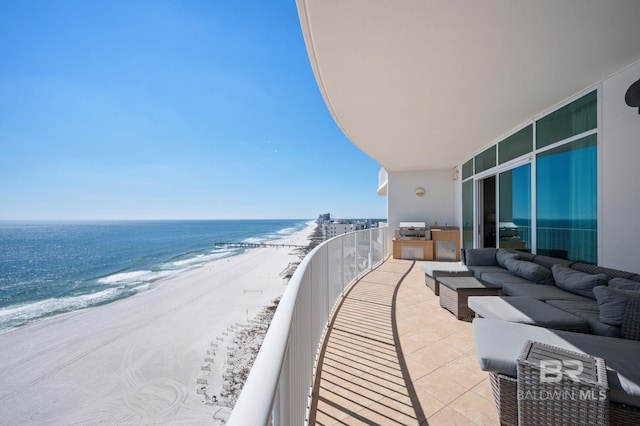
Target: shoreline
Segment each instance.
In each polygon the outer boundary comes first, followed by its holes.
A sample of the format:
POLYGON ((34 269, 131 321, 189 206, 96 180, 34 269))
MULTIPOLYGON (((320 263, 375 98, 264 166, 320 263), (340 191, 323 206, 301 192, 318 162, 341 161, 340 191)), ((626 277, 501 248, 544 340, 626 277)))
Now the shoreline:
MULTIPOLYGON (((0 380, 3 384, 0 394, 0 421, 10 424, 91 424, 104 423, 137 424, 142 423, 211 424, 215 407, 206 404, 196 382, 205 373, 203 360, 209 357, 213 342, 230 328, 249 322, 266 306, 283 293, 286 287, 282 274, 291 263, 300 261, 300 256, 289 248, 258 248, 233 257, 220 259, 155 282, 152 288, 130 297, 107 304, 54 317, 27 325, 0 335, 0 380)), ((305 229, 276 241, 286 244, 308 245, 316 225, 311 220, 305 229)))

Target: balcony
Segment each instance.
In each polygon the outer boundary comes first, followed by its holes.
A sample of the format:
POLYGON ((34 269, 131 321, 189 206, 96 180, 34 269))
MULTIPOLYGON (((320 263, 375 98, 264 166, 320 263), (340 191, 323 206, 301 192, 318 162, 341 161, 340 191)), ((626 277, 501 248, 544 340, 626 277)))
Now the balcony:
POLYGON ((250 375, 229 420, 229 425, 264 424, 289 425, 313 424, 318 425, 349 424, 464 424, 499 424, 487 374, 478 368, 470 323, 458 321, 439 306, 439 300, 425 284, 419 262, 387 259, 387 228, 348 233, 324 243, 307 256, 290 281, 250 375))
POLYGON ((388 260, 380 266, 359 280, 345 297, 330 327, 319 365, 310 414, 310 424, 321 425, 353 424, 436 425, 495 425, 499 423, 487 373, 479 369, 474 346, 470 323, 456 320, 451 314, 440 307, 438 297, 426 286, 419 262, 400 260, 388 260))

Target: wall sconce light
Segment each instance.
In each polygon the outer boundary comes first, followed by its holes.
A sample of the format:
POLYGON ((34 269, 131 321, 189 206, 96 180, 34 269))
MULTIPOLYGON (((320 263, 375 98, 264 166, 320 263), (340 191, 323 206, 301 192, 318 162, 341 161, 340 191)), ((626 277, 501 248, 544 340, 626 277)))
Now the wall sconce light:
POLYGON ((638 107, 638 112, 640 115, 640 79, 639 79, 629 87, 625 95, 625 101, 628 106, 633 107, 638 107))
POLYGON ((421 197, 425 195, 425 189, 421 187, 419 187, 415 189, 415 194, 417 197, 421 197))
POLYGON ((459 175, 459 171, 457 167, 454 167, 453 172, 452 179, 454 180, 458 180, 459 175))

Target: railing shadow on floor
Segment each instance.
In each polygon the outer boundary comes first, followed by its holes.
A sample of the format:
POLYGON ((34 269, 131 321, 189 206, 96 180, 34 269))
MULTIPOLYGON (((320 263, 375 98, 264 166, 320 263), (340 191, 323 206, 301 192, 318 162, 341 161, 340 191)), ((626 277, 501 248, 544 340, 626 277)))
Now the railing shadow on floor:
POLYGON ((367 281, 366 275, 353 286, 343 300, 332 320, 319 361, 309 421, 310 425, 341 423, 350 418, 366 424, 415 424, 426 423, 426 417, 416 393, 405 361, 400 342, 396 317, 396 304, 398 292, 405 278, 415 265, 414 261, 405 273, 401 275, 395 284, 383 284, 367 281))

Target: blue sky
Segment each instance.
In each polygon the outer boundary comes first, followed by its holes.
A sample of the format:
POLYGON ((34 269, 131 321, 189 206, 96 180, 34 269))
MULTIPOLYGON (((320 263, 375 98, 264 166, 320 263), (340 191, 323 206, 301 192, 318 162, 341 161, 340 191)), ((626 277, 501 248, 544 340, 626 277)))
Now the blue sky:
POLYGON ((0 219, 122 219, 313 218, 325 211, 336 217, 386 217, 386 198, 376 195, 378 164, 354 147, 336 126, 321 97, 308 59, 294 1, 252 2, 134 0, 122 1, 7 0, 0 2, 0 149, 0 219))

